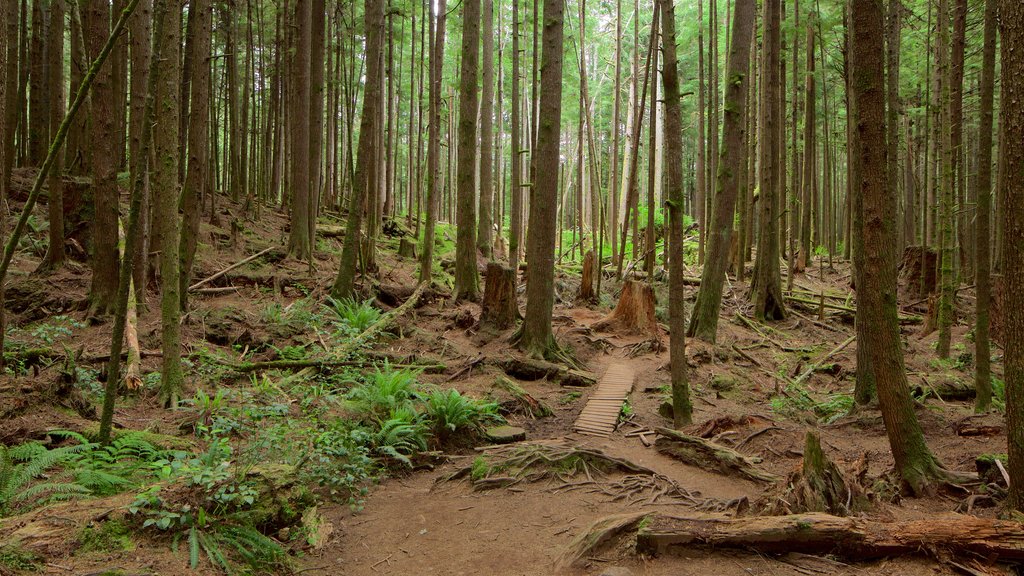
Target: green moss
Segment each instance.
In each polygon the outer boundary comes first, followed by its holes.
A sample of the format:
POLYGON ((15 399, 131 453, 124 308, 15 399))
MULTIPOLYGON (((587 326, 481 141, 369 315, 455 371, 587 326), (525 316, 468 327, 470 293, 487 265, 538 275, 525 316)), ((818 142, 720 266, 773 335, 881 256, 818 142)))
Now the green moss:
POLYGON ((15 544, 0 547, 0 567, 16 571, 37 571, 40 567, 41 559, 37 555, 22 549, 15 544))
POLYGON ((125 524, 116 520, 109 520, 98 525, 88 526, 81 531, 78 538, 80 549, 85 552, 104 552, 112 550, 133 550, 136 546, 131 537, 131 532, 125 524))
POLYGON ((711 388, 720 392, 726 392, 731 391, 737 388, 739 383, 738 379, 731 375, 727 374, 717 374, 712 377, 710 384, 711 388))

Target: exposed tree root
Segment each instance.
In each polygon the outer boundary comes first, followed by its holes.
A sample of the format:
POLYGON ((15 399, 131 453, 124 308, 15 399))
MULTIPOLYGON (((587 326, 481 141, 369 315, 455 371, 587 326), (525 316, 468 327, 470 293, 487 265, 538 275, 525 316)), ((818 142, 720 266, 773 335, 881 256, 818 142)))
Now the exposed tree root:
POLYGON ((802 468, 791 473, 787 479, 779 485, 777 493, 769 497, 763 508, 769 514, 786 514, 810 512, 825 512, 842 516, 864 509, 868 505, 862 483, 867 470, 866 459, 859 460, 851 474, 845 473, 823 453, 818 435, 812 431, 807 431, 802 468))

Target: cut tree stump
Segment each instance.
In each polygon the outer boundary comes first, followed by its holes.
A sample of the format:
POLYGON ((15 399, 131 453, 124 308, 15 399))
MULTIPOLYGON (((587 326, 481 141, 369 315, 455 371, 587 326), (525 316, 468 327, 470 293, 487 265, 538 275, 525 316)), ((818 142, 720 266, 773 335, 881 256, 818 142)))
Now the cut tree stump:
POLYGON ((899 267, 899 283, 902 294, 906 297, 912 299, 920 299, 936 292, 937 288, 937 280, 936 275, 938 256, 937 250, 930 248, 924 248, 920 246, 907 246, 904 251, 899 267), (922 293, 922 270, 924 274, 924 290, 922 293))
POLYGON ((689 550, 695 547, 728 548, 750 550, 760 553, 782 553, 795 551, 812 554, 833 554, 849 559, 860 560, 935 552, 943 549, 955 555, 970 554, 1002 561, 1024 561, 1024 525, 1015 521, 1006 521, 951 514, 931 516, 923 520, 879 522, 857 517, 841 517, 820 513, 735 518, 717 514, 679 517, 664 515, 651 515, 638 531, 636 549, 639 554, 664 554, 674 549, 689 550))
POLYGON ((519 314, 516 297, 515 271, 511 268, 496 262, 492 262, 487 265, 484 296, 481 308, 480 326, 499 330, 503 330, 514 326, 519 314))
POLYGON ((573 369, 547 361, 509 356, 496 359, 488 360, 489 364, 499 367, 508 375, 519 380, 534 381, 546 378, 553 381, 557 381, 561 386, 578 387, 586 387, 593 386, 597 381, 595 376, 590 373, 573 369))
POLYGON ((590 301, 594 300, 596 295, 594 290, 595 280, 595 271, 596 259, 594 251, 590 249, 584 257, 581 276, 581 282, 578 297, 580 301, 590 301))
POLYGON ((416 259, 417 255, 416 250, 416 245, 413 240, 406 238, 402 238, 399 243, 398 254, 401 257, 409 259, 416 259))
POLYGON ((739 475, 747 479, 760 482, 773 483, 779 481, 780 477, 764 470, 757 465, 761 459, 748 457, 732 449, 698 437, 685 434, 671 429, 658 427, 654 429, 659 436, 656 440, 655 447, 660 452, 694 466, 725 475, 739 475))
POLYGON ((592 325, 593 329, 602 331, 615 330, 631 334, 648 335, 656 339, 658 338, 658 327, 655 315, 655 297, 653 289, 650 284, 634 280, 627 280, 623 285, 617 305, 611 314, 592 325))

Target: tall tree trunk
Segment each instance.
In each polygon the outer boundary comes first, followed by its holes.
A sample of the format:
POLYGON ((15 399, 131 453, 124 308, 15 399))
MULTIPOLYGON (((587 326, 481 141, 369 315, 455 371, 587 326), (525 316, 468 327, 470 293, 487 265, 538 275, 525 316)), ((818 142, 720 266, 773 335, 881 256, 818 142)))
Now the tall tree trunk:
MULTIPOLYGON (((746 126, 743 110, 747 108, 748 80, 752 33, 756 10, 756 0, 737 0, 732 25, 724 106, 723 146, 716 186, 719 191, 714 197, 713 224, 708 231, 708 254, 701 276, 701 283, 687 333, 708 342, 715 342, 719 314, 731 240, 736 202, 740 189, 741 173, 745 171, 744 151, 746 126)), ((667 177, 671 180, 674 167, 669 148, 667 147, 668 170, 667 177)), ((671 118, 666 116, 667 138, 672 138, 673 130, 668 124, 671 118)), ((672 103, 671 96, 666 78, 666 103, 672 103)), ((673 255, 683 253, 680 248, 669 251, 673 255)), ((671 302, 680 301, 684 300, 680 296, 671 298, 671 302)), ((668 35, 669 26, 666 19, 666 39, 668 35)), ((670 258, 670 263, 682 258, 670 258)), ((666 52, 666 71, 669 65, 666 52)), ((663 6, 663 17, 668 17, 663 6)))
POLYGON ((755 317, 762 320, 781 320, 786 316, 782 293, 779 263, 779 205, 777 200, 780 189, 780 108, 779 79, 780 67, 780 9, 779 0, 766 0, 764 20, 765 39, 762 57, 761 124, 761 141, 760 212, 758 245, 751 288, 755 317))
POLYGON ((32 166, 39 167, 45 156, 49 144, 50 116, 49 96, 52 90, 48 84, 48 57, 47 44, 50 21, 48 14, 51 9, 50 4, 52 0, 32 0, 32 23, 31 27, 29 89, 28 142, 28 163, 32 166))
POLYGON ((1017 288, 1004 291, 1004 328, 1006 396, 1010 485, 1007 505, 1011 510, 1024 510, 1024 398, 1024 290, 1019 289, 1024 283, 1024 182, 1024 171, 1024 12, 1015 0, 1002 0, 1000 17, 1002 83, 1001 112, 1003 127, 1000 142, 1004 177, 1000 179, 1002 234, 1002 258, 1004 286, 1017 288))
POLYGON ((560 133, 562 97, 563 32, 565 3, 561 0, 544 0, 544 28, 540 91, 539 127, 537 136, 535 186, 529 209, 529 235, 527 249, 527 292, 526 315, 518 340, 519 347, 534 356, 551 356, 558 351, 551 328, 552 309, 554 297, 553 288, 555 235, 557 224, 558 168, 560 156, 560 133))
POLYGON ((312 14, 311 0, 296 0, 294 7, 295 29, 291 62, 291 100, 299 105, 288 106, 291 149, 290 175, 291 179, 291 218, 288 253, 295 258, 312 262, 311 239, 309 232, 311 183, 309 150, 310 140, 310 69, 312 14))
POLYGON ((325 82, 324 77, 326 11, 325 0, 312 0, 311 33, 310 82, 309 154, 308 158, 309 184, 310 188, 308 196, 308 235, 311 253, 315 245, 317 216, 319 212, 323 187, 323 154, 324 102, 325 82))
MULTIPOLYGON (((92 159, 93 191, 95 207, 93 226, 92 282, 90 289, 90 315, 107 315, 112 309, 118 281, 118 203, 119 197, 116 180, 116 159, 114 107, 110 67, 105 67, 99 71, 94 83, 91 98, 90 144, 92 159)), ((85 7, 84 24, 86 48, 91 60, 96 60, 110 33, 110 18, 109 7, 103 3, 91 2, 85 7)))
POLYGON ((511 139, 510 216, 509 261, 515 273, 515 278, 518 278, 518 268, 522 239, 522 180, 522 149, 521 120, 522 109, 520 81, 519 16, 519 0, 512 0, 512 11, 513 15, 512 28, 511 113, 510 135, 511 139))
POLYGON ((212 48, 212 5, 210 0, 193 0, 189 16, 194 18, 191 31, 193 37, 189 45, 192 52, 188 60, 192 67, 190 85, 191 112, 189 118, 187 171, 181 201, 183 221, 180 237, 180 266, 179 279, 180 301, 182 312, 187 310, 188 288, 198 240, 200 220, 200 201, 205 193, 208 176, 210 102, 211 96, 210 59, 212 48))
MULTIPOLYGON (((804 143, 803 175, 801 179, 802 189, 802 211, 800 229, 800 252, 796 269, 803 270, 812 257, 811 233, 812 229, 812 206, 814 206, 812 190, 816 181, 816 172, 814 168, 814 159, 817 153, 815 136, 816 116, 815 68, 814 45, 814 31, 813 20, 809 17, 807 24, 806 60, 807 60, 805 92, 804 143)), ((792 193, 796 194, 798 190, 794 189, 792 193)))
POLYGON ((477 248, 484 257, 490 258, 492 254, 494 186, 494 138, 493 134, 494 82, 494 27, 493 0, 483 0, 482 25, 483 52, 482 63, 482 79, 483 83, 480 110, 480 169, 479 188, 480 192, 479 217, 477 236, 477 248))
POLYGON ((178 214, 179 187, 178 182, 178 142, 180 82, 181 24, 181 0, 156 0, 159 9, 166 10, 160 28, 153 33, 160 34, 163 49, 159 59, 155 61, 152 73, 157 75, 155 98, 156 106, 154 140, 155 163, 152 174, 152 185, 155 201, 155 225, 159 230, 160 243, 161 311, 162 343, 161 400, 165 406, 176 408, 182 392, 183 376, 180 354, 180 307, 179 264, 180 220, 178 214))
MULTIPOLYGON (((53 0, 49 12, 48 62, 47 67, 48 75, 47 84, 51 89, 48 97, 50 110, 48 124, 56 130, 63 118, 65 111, 63 68, 64 46, 64 0, 53 0)), ((47 270, 54 270, 63 264, 65 255, 64 250, 63 187, 61 156, 58 154, 52 167, 48 184, 49 190, 48 208, 49 222, 49 245, 41 267, 47 270)))
POLYGON ((950 0, 938 0, 938 63, 940 88, 939 158, 938 176, 939 181, 941 217, 940 256, 940 292, 938 316, 938 329, 937 356, 944 359, 949 357, 951 340, 951 328, 953 323, 954 275, 954 173, 954 157, 952 139, 952 85, 953 76, 950 59, 949 14, 948 4, 950 0))
MULTIPOLYGON (((443 69, 445 28, 447 0, 439 0, 436 6, 437 12, 429 19, 430 39, 430 66, 429 127, 427 158, 428 165, 425 222, 421 249, 419 278, 421 282, 429 282, 432 278, 435 225, 439 210, 440 190, 440 123, 441 85, 443 69)), ((512 245, 515 249, 516 237, 512 238, 512 245)), ((436 5, 431 1, 431 8, 436 5)))
MULTIPOLYGON (((375 131, 381 128, 379 117, 381 78, 381 56, 383 49, 384 19, 384 2, 380 0, 364 0, 366 40, 366 87, 363 100, 359 134, 358 153, 352 184, 345 238, 338 274, 331 291, 333 298, 350 298, 353 293, 357 258, 360 248, 360 233, 367 190, 376 190, 377 183, 369 180, 371 162, 375 162, 378 152, 375 131)), ((441 11, 444 12, 444 0, 441 0, 441 11)))
POLYGON ((884 20, 881 0, 851 0, 853 67, 851 85, 854 89, 861 156, 861 193, 863 197, 863 228, 853 233, 864 237, 863 269, 858 287, 859 307, 864 307, 867 338, 858 342, 865 346, 871 359, 870 368, 877 386, 881 411, 897 470, 903 481, 917 495, 929 492, 933 480, 946 474, 928 448, 916 416, 906 377, 897 313, 896 257, 895 250, 896 226, 896 198, 888 181, 884 79, 884 20))
POLYGON ((976 314, 975 337, 975 384, 976 390, 975 411, 987 412, 991 406, 992 389, 990 363, 991 355, 989 334, 991 287, 990 274, 992 249, 990 245, 991 225, 993 118, 995 67, 996 52, 997 0, 986 0, 984 15, 983 60, 981 72, 977 178, 974 181, 977 204, 975 251, 976 314))
POLYGON ((478 104, 478 84, 480 29, 480 0, 464 0, 459 102, 457 184, 457 225, 456 236, 455 281, 454 300, 479 300, 479 281, 476 258, 476 185, 477 139, 476 123, 478 104))
MULTIPOLYGON (((697 8, 698 14, 698 77, 696 181, 696 187, 694 201, 694 218, 697 224, 701 229, 706 228, 708 224, 705 212, 708 169, 706 148, 707 144, 705 121, 706 108, 705 85, 703 8, 704 2, 700 1, 697 8)), ((705 243, 707 236, 703 231, 698 236, 698 264, 703 265, 705 256, 705 243)), ((690 326, 695 326, 692 320, 690 326)))
MULTIPOLYGON (((130 119, 128 130, 129 134, 129 161, 132 183, 140 176, 137 172, 142 164, 137 161, 143 146, 143 120, 151 62, 153 0, 141 0, 130 20, 131 64, 130 82, 131 86, 130 119)), ((137 303, 142 304, 146 301, 147 275, 149 263, 150 219, 150 186, 148 170, 143 170, 139 217, 133 262, 133 275, 134 291, 137 303)), ((69 133, 69 155, 74 149, 71 145, 69 133)), ((72 57, 72 72, 77 66, 72 57)), ((74 46, 74 35, 71 42, 74 46)))

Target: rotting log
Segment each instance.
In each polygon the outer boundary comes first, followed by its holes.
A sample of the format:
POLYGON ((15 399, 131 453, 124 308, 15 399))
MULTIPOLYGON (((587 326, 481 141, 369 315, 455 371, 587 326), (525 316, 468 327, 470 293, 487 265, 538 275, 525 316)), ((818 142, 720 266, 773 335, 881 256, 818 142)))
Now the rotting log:
POLYGON ((188 288, 189 291, 194 290, 226 274, 231 271, 248 263, 270 252, 276 248, 271 246, 237 262, 195 283, 188 288))
POLYGON ((685 434, 674 430, 659 427, 654 429, 659 435, 654 445, 659 452, 700 468, 725 475, 737 475, 753 481, 772 483, 779 481, 780 477, 765 470, 758 466, 760 459, 748 457, 732 449, 702 438, 685 434))
POLYGON ((486 363, 499 367, 508 375, 519 380, 530 381, 545 379, 556 381, 563 386, 578 387, 587 387, 595 385, 597 380, 594 375, 580 370, 570 369, 562 365, 542 360, 510 356, 490 360, 486 363))
POLYGON ((496 262, 489 262, 486 271, 484 296, 481 307, 480 323, 481 327, 503 330, 512 327, 520 316, 516 299, 515 272, 512 268, 496 262))
POLYGON ((986 558, 997 558, 1001 561, 1024 562, 1024 525, 1018 522, 951 514, 933 516, 920 520, 882 522, 856 517, 842 517, 821 513, 735 518, 718 514, 685 516, 651 515, 638 531, 636 550, 642 554, 661 554, 700 547, 745 549, 763 553, 781 553, 795 551, 812 554, 834 554, 844 558, 861 560, 895 556, 947 551, 955 555, 971 554, 986 558))

